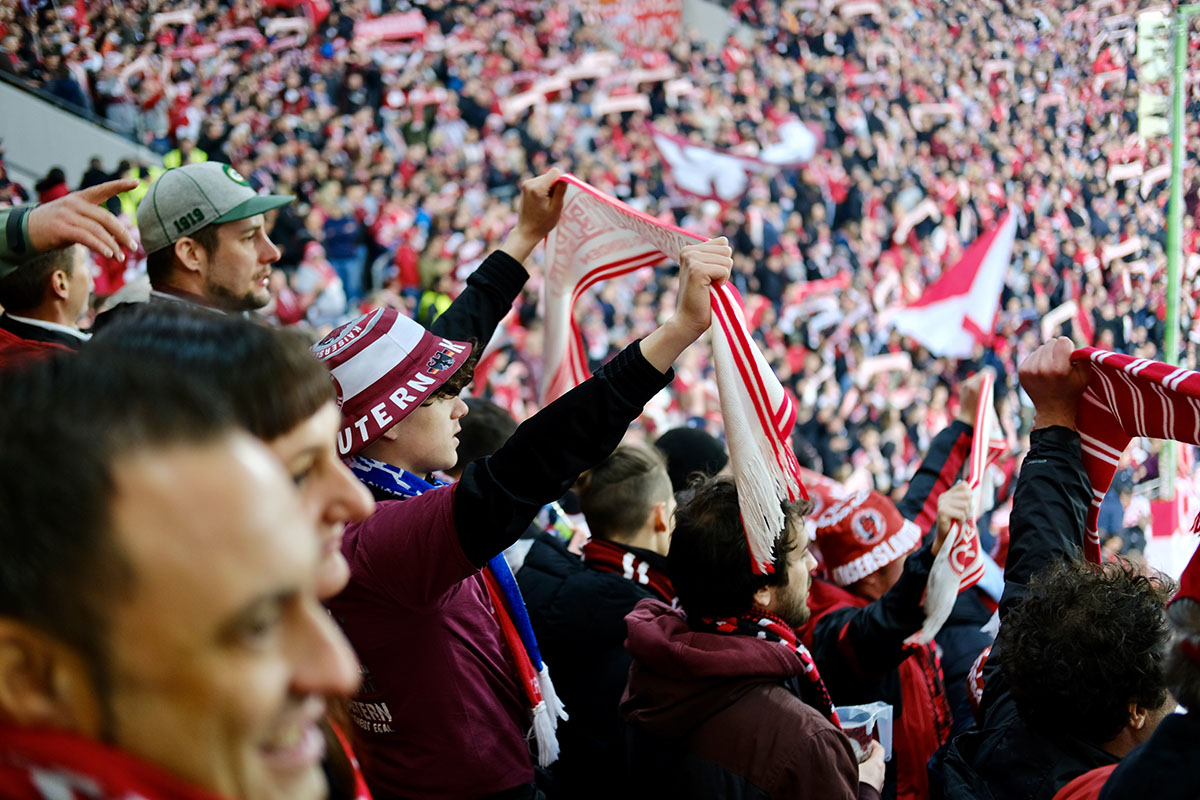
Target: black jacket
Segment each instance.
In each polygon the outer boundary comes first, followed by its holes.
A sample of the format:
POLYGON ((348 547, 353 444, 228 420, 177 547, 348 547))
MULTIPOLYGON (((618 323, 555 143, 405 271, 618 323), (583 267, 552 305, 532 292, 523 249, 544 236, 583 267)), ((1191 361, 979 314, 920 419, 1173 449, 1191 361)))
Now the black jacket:
POLYGON ((1099 795, 1099 800, 1193 800, 1200 795, 1200 715, 1193 713, 1186 715, 1169 715, 1163 720, 1147 742, 1134 750, 1122 760, 1105 784, 1099 795))
MULTIPOLYGON (((533 544, 517 577, 543 656, 571 718, 559 727, 561 758, 555 769, 564 798, 609 798, 625 787, 624 752, 625 729, 618 710, 632 661, 624 645, 628 633, 625 618, 641 600, 654 596, 648 589, 620 575, 592 570, 556 536, 542 534, 533 544)), ((630 548, 643 560, 665 572, 665 557, 639 548, 630 548)))
MULTIPOLYGON (((1068 782, 1091 769, 1115 763, 1118 759, 1095 745, 1070 736, 1051 738, 1026 728, 994 658, 984 668, 983 725, 954 739, 944 753, 944 796, 953 800, 1049 800, 1068 782)), ((1011 521, 1011 541, 1005 573, 1006 585, 1000 605, 1001 622, 1021 597, 1031 576, 1058 558, 1079 558, 1092 487, 1083 468, 1080 438, 1076 432, 1059 426, 1035 431, 1016 486, 1011 521)))

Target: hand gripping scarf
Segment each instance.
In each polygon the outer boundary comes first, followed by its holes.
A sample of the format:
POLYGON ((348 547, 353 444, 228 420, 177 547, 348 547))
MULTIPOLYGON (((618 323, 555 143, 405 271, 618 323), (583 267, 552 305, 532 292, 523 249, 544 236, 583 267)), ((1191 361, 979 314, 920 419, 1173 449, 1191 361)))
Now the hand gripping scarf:
POLYGON ((1169 439, 1192 445, 1200 444, 1200 373, 1140 358, 1087 347, 1074 351, 1072 361, 1087 361, 1091 367, 1088 385, 1078 407, 1076 426, 1082 441, 1083 461, 1094 493, 1088 515, 1084 551, 1088 561, 1100 562, 1100 545, 1097 527, 1100 506, 1114 476, 1119 459, 1134 436, 1169 439))
MULTIPOLYGON (((728 283, 712 290, 712 344, 721 408, 743 523, 754 571, 759 574, 772 573, 774 542, 787 523, 780 503, 808 498, 789 439, 796 417, 795 408, 752 340, 745 321, 741 297, 728 283)), ((546 322, 542 400, 546 404, 588 378, 586 350, 573 310, 581 296, 598 283, 671 260, 678 262, 682 248, 706 239, 643 214, 568 174, 561 179, 567 186, 561 219, 548 238, 545 289, 546 322)))
MULTIPOLYGON (((565 720, 568 716, 554 689, 547 666, 542 661, 536 639, 518 585, 503 555, 499 554, 490 560, 482 571, 482 576, 493 606, 493 614, 515 663, 518 680, 530 705, 533 724, 533 734, 538 746, 538 765, 545 767, 557 760, 559 752, 556 730, 559 718, 565 720)), ((392 497, 413 497, 446 484, 440 482, 430 483, 407 471, 360 455, 349 459, 347 464, 360 481, 392 497)))
POLYGON ((921 630, 912 637, 915 642, 926 644, 932 641, 950 616, 958 595, 975 585, 984 576, 985 566, 976 520, 994 497, 994 489, 986 478, 989 466, 1004 454, 1007 444, 1001 433, 993 401, 995 376, 985 372, 979 394, 967 480, 972 493, 972 518, 965 524, 953 523, 934 561, 927 584, 924 606, 926 617, 921 630))

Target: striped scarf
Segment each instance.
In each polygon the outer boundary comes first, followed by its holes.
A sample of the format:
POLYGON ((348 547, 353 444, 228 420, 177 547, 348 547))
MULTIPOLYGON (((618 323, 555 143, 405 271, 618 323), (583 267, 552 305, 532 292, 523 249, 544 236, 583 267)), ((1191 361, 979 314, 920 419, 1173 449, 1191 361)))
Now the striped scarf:
POLYGON ((1087 361, 1091 367, 1088 385, 1079 405, 1076 426, 1081 438, 1084 464, 1093 490, 1093 497, 1088 516, 1084 552, 1089 561, 1100 562, 1100 545, 1097 527, 1100 506, 1112 482, 1121 455, 1134 437, 1169 439, 1193 445, 1200 445, 1200 373, 1154 361, 1087 347, 1074 351, 1072 361, 1087 361))
POLYGON ((721 634, 750 636, 758 639, 777 643, 796 655, 800 662, 801 669, 797 677, 803 679, 801 685, 801 699, 821 713, 834 725, 840 729, 841 724, 827 689, 819 673, 816 663, 807 647, 798 639, 793 628, 782 619, 763 608, 755 606, 750 613, 733 617, 701 619, 697 630, 721 634))
MULTIPOLYGON (((753 570, 760 575, 772 573, 774 544, 787 522, 780 502, 808 499, 788 437, 796 421, 795 407, 752 340, 738 292, 730 284, 712 288, 712 346, 721 410, 753 570)), ((544 376, 541 395, 544 405, 588 378, 587 351, 573 309, 583 294, 599 283, 671 260, 678 262, 682 248, 706 239, 633 209, 569 174, 560 179, 567 185, 561 219, 547 239, 545 294, 544 376)))
POLYGON ((584 562, 591 568, 601 572, 618 574, 648 589, 658 599, 672 607, 677 607, 677 598, 671 580, 666 574, 652 566, 649 561, 638 556, 634 551, 603 539, 592 538, 582 548, 584 562))
MULTIPOLYGON (((545 768, 557 760, 559 753, 556 731, 558 720, 569 718, 551 682, 547 665, 542 660, 536 638, 522 597, 514 576, 502 553, 490 559, 481 574, 492 605, 492 613, 511 653, 519 680, 530 706, 533 720, 533 733, 538 745, 538 761, 545 768)), ((347 460, 348 467, 362 482, 386 496, 398 499, 418 496, 446 484, 436 479, 431 483, 407 471, 367 457, 359 455, 347 460)))

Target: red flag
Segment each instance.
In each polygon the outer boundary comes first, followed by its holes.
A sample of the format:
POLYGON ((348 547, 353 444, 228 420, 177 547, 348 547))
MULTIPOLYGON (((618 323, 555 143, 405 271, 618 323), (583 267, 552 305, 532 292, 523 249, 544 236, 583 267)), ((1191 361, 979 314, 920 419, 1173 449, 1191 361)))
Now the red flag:
POLYGON ((892 326, 902 333, 915 339, 936 355, 962 358, 970 356, 977 343, 990 344, 1005 274, 1009 268, 1016 231, 1016 216, 1007 210, 992 228, 979 237, 966 250, 958 263, 943 272, 939 278, 928 286, 918 300, 905 307, 891 310, 887 316, 892 326))

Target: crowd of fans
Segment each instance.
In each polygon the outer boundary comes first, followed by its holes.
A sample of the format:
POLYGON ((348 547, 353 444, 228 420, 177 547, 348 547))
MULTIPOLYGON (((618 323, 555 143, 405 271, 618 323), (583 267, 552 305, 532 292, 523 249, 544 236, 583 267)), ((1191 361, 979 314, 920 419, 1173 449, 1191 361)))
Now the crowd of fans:
MULTIPOLYGON (((1199 408, 1200 377, 1072 360, 1074 340, 1196 367, 1197 339, 1165 354, 1162 147, 1135 136, 1138 89, 1129 51, 1133 20, 1115 0, 1083 7, 734 1, 728 9, 746 27, 719 47, 687 34, 656 49, 597 11, 531 3, 115 2, 3 7, 0 66, 162 152, 162 163, 91 164, 78 192, 55 167, 30 191, 6 179, 0 221, 0 466, 14 478, 0 489, 0 794, 7 797, 292 798, 482 797, 509 800, 606 797, 1028 798, 1070 800, 1193 793, 1200 677, 1200 554, 1177 583, 1139 559, 1153 516, 1140 486, 1159 476, 1157 441, 1143 440, 1116 460, 1122 414, 1143 433, 1198 441, 1177 419, 1199 408), (607 284, 579 304, 580 333, 594 375, 541 407, 543 242, 566 219, 564 169, 654 217, 703 235, 668 264, 607 284), (995 322, 968 359, 941 358, 888 328, 890 310, 919 296, 1008 210, 1018 231, 995 322), (758 395, 778 388, 768 375, 723 366, 720 399, 748 406, 723 440, 716 365, 696 343, 721 313, 710 298, 727 281, 743 293, 747 326, 798 411, 792 442, 809 496, 782 491, 798 470, 768 437, 758 395), (655 132, 745 156, 767 151, 801 122, 819 145, 803 167, 757 166, 738 199, 683 194, 655 132), (976 436, 990 369, 1006 452, 976 436), (1116 466, 1110 502, 1098 510, 1103 556, 1087 531, 1105 466, 1116 466), (974 459, 997 462, 998 493, 977 492, 974 459), (1130 397, 1084 395, 1117 371, 1130 397), (770 448, 774 463, 747 470, 747 448, 770 448)), ((1184 324, 1195 318, 1197 190, 1188 171, 1184 324)))
MULTIPOLYGON (((955 410, 950 386, 981 364, 995 368, 1012 427, 1021 428, 1013 366, 1041 339, 1040 318, 1069 299, 1081 305, 1093 329, 1063 323, 1075 340, 1147 357, 1164 356, 1166 181, 1142 179, 1166 161, 1166 144, 1137 138, 1138 83, 1129 18, 1135 3, 907 2, 848 18, 826 3, 736 1, 729 12, 746 24, 719 47, 686 32, 656 48, 625 47, 598 19, 563 6, 498 0, 478 4, 341 1, 311 30, 276 25, 301 13, 287 3, 151 1, 78 5, 6 4, 0 24, 0 66, 165 153, 167 166, 206 159, 230 163, 258 189, 300 198, 273 222, 281 257, 272 282, 277 320, 326 329, 362 307, 385 305, 428 319, 453 296, 514 219, 513 186, 553 163, 635 206, 705 235, 726 234, 735 245, 735 276, 768 359, 800 399, 807 465, 851 483, 896 493, 910 477, 924 446, 955 410), (992 343, 967 360, 938 359, 888 329, 885 309, 916 298, 1010 204, 1018 218, 1018 232, 992 343), (740 153, 768 146, 779 123, 796 118, 820 130, 823 146, 807 168, 753 176, 743 199, 720 203, 679 193, 651 140, 649 124, 740 153), (601 79, 579 79, 523 111, 507 111, 502 102, 590 52, 618 51, 621 70, 667 67, 682 84, 659 81, 614 88, 601 79), (428 26, 417 38, 388 42, 355 38, 355 21, 415 10, 428 26), (902 350, 914 353, 912 371, 861 375, 865 359, 902 350), (649 111, 604 114, 600 102, 629 89, 647 94, 649 111), (849 275, 846 287, 806 295, 800 287, 836 275, 849 275)), ((536 408, 540 328, 536 279, 503 336, 504 355, 478 388, 521 417, 536 408)), ((654 322, 667 277, 660 272, 593 298, 581 312, 589 353, 597 363, 654 322)), ((719 432, 709 364, 694 358, 659 426, 690 418, 719 432)), ((1182 320, 1195 318, 1197 171, 1185 168, 1185 269, 1182 320)), ((102 264, 96 295, 110 295, 136 275, 136 260, 102 264)), ((159 164, 106 165, 143 181, 122 203, 129 218, 159 164)), ((1130 467, 1147 480, 1158 476, 1153 444, 1130 467)), ((1197 366, 1197 343, 1183 332, 1182 364, 1197 366)))

